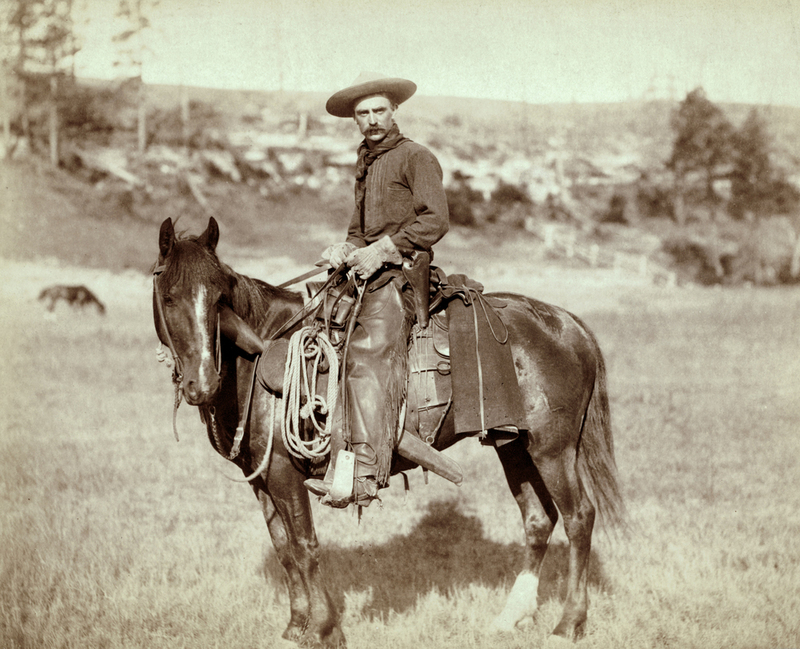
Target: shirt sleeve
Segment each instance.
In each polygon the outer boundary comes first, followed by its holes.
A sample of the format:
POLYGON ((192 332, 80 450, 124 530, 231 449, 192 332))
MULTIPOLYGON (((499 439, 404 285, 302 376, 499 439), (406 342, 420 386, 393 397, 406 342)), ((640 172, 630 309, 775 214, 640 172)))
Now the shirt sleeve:
POLYGON ((413 197, 413 206, 416 217, 412 222, 402 227, 391 239, 401 253, 407 255, 416 250, 429 250, 449 231, 449 213, 447 200, 443 184, 443 173, 439 162, 431 152, 424 148, 420 148, 409 156, 405 172, 407 182, 413 197))
POLYGON ((348 229, 346 241, 360 248, 367 245, 362 227, 360 210, 356 201, 356 206, 354 209, 348 229))

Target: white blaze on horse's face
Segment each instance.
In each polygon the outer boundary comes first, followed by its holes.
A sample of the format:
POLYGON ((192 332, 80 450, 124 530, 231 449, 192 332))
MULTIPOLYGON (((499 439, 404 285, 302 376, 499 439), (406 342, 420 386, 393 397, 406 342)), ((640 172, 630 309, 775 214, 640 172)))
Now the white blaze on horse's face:
POLYGON ((195 298, 195 311, 196 324, 200 337, 200 363, 198 373, 198 377, 199 387, 202 392, 207 392, 209 387, 209 378, 208 373, 209 367, 213 372, 213 361, 212 344, 207 327, 208 316, 207 291, 205 286, 199 284, 195 298))
POLYGON ((189 405, 202 405, 211 397, 215 395, 220 383, 214 359, 214 332, 208 327, 210 322, 208 292, 206 286, 199 283, 192 294, 192 321, 191 325, 195 332, 193 338, 196 346, 192 351, 191 355, 185 359, 185 372, 183 386, 184 397, 189 405))

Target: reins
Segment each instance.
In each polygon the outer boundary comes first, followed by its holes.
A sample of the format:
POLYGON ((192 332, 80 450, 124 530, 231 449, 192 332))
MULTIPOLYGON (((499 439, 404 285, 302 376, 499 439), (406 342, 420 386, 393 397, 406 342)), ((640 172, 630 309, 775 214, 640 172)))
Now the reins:
MULTIPOLYGON (((163 298, 158 285, 158 278, 165 268, 165 264, 155 266, 153 273, 154 294, 159 318, 159 322, 162 333, 166 340, 167 345, 173 358, 173 382, 175 390, 173 413, 173 431, 176 441, 180 441, 177 429, 177 412, 181 401, 183 374, 183 368, 181 360, 177 353, 167 325, 166 319, 164 311, 163 298)), ((162 360, 160 353, 159 360, 162 360)))
POLYGON ((306 279, 313 277, 328 269, 329 265, 326 261, 320 261, 315 264, 316 268, 315 268, 300 275, 284 282, 276 288, 286 288, 306 279))

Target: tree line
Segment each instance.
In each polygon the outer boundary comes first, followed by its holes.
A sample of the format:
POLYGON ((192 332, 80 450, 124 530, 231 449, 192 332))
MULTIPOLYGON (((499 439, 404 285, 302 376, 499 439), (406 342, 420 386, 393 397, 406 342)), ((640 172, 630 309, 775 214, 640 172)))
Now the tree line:
MULTIPOLYGON (((82 44, 77 34, 75 19, 75 0, 0 0, 0 107, 2 111, 3 139, 7 155, 10 149, 12 102, 20 107, 19 128, 22 136, 30 141, 33 124, 46 121, 50 160, 54 165, 58 164, 64 104, 80 98, 81 91, 76 82, 75 69, 75 55, 81 50, 82 44), (47 118, 42 119, 42 106, 47 118)), ((116 15, 121 20, 122 30, 112 38, 119 48, 115 66, 123 67, 130 72, 129 81, 136 87, 138 110, 138 148, 141 153, 146 145, 146 91, 142 73, 144 55, 146 50, 145 35, 151 26, 148 14, 159 4, 159 0, 117 0, 116 15)))
POLYGON ((772 157, 773 142, 766 123, 759 109, 754 107, 738 129, 733 126, 721 108, 709 100, 701 87, 687 94, 673 115, 672 126, 675 135, 671 156, 666 166, 674 173, 675 193, 674 215, 679 224, 685 223, 687 216, 687 199, 694 198, 706 203, 714 217, 724 206, 733 218, 759 219, 763 217, 794 213, 800 204, 800 192, 788 181, 786 172, 774 164, 772 157), (729 198, 725 201, 715 187, 719 181, 728 182, 729 198), (698 183, 703 187, 699 195, 696 190, 698 183))

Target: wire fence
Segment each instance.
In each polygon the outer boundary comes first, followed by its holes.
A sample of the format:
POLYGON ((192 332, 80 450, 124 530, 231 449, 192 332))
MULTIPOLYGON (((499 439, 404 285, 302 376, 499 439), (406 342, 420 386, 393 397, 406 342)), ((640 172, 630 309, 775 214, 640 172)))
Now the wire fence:
POLYGON ((556 225, 548 224, 542 228, 541 233, 547 250, 571 259, 578 259, 585 262, 592 267, 603 268, 611 268, 618 273, 630 273, 645 277, 657 284, 671 287, 677 285, 677 277, 675 272, 666 269, 651 261, 646 254, 632 254, 619 251, 611 251, 602 247, 598 243, 587 244, 578 242, 577 231, 573 229, 566 232, 560 231, 556 225))

